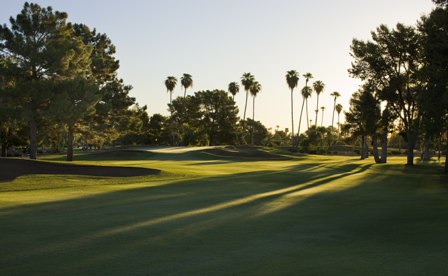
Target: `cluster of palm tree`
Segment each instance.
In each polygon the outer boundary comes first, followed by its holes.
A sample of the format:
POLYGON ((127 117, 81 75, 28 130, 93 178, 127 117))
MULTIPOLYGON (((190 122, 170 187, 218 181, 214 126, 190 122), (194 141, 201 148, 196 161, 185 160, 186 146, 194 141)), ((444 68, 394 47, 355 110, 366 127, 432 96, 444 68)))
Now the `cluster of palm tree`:
MULTIPOLYGON (((318 80, 313 83, 312 87, 308 85, 309 81, 314 77, 311 73, 306 73, 302 76, 305 78, 305 86, 302 88, 301 93, 303 99, 302 104, 299 120, 298 128, 297 137, 295 136, 294 129, 294 104, 293 95, 294 89, 298 86, 299 78, 299 73, 295 70, 291 70, 286 72, 286 81, 291 92, 291 102, 292 142, 291 142, 293 147, 296 147, 298 142, 297 138, 300 134, 301 124, 304 107, 306 107, 306 119, 308 130, 312 121, 309 119, 308 112, 308 100, 311 96, 313 92, 313 87, 317 97, 315 113, 315 125, 317 128, 317 124, 319 109, 319 95, 325 90, 325 85, 322 81, 318 80)), ((339 98, 341 94, 336 91, 330 94, 334 99, 332 126, 333 128, 334 122, 334 116, 335 110, 338 114, 338 125, 339 127, 340 114, 342 111, 342 104, 336 104, 338 96, 339 98)), ((321 125, 323 127, 323 122, 325 106, 321 106, 320 109, 322 110, 321 125)))
MULTIPOLYGON (((255 99, 258 93, 261 92, 262 87, 261 85, 255 78, 251 73, 244 73, 241 78, 241 83, 246 93, 245 102, 245 104, 243 116, 243 121, 247 120, 246 119, 246 115, 248 98, 249 94, 251 94, 253 101, 253 109, 252 120, 255 121, 255 99)), ((240 88, 238 82, 231 82, 228 86, 228 91, 232 96, 233 100, 235 96, 238 93, 240 88)), ((251 137, 251 142, 253 145, 253 130, 252 128, 251 137)))
MULTIPOLYGON (((291 132, 292 138, 291 142, 293 147, 298 145, 298 137, 300 133, 302 119, 304 108, 306 109, 306 116, 307 128, 309 129, 313 121, 309 119, 308 104, 308 100, 315 91, 316 95, 316 104, 314 125, 317 127, 319 112, 319 108, 321 111, 321 126, 323 126, 323 122, 325 107, 323 106, 319 107, 319 96, 325 89, 325 85, 322 81, 318 80, 311 85, 309 85, 310 80, 314 78, 310 72, 303 74, 305 81, 305 85, 301 90, 302 100, 303 98, 300 115, 297 134, 295 133, 294 116, 294 89, 298 86, 300 75, 296 70, 291 70, 286 72, 286 81, 290 89, 291 97, 291 132)), ((241 80, 241 84, 245 92, 245 102, 243 116, 243 121, 247 120, 246 119, 248 98, 250 93, 253 99, 253 105, 252 120, 255 121, 255 99, 257 95, 261 90, 262 86, 251 73, 247 72, 242 75, 241 80)), ((337 98, 340 97, 340 93, 335 91, 330 94, 334 99, 332 121, 331 127, 334 127, 334 121, 335 111, 338 115, 338 132, 340 129, 340 114, 343 108, 341 104, 337 104, 337 98)), ((173 76, 168 76, 165 82, 165 86, 170 94, 170 104, 172 101, 172 93, 176 86, 178 80, 173 76)), ((192 76, 189 74, 184 74, 181 78, 181 83, 184 89, 184 98, 188 88, 192 87, 193 83, 192 76)), ((230 82, 228 86, 228 91, 232 96, 233 100, 235 96, 240 90, 239 82, 230 82)))
MULTIPOLYGON (((173 76, 168 76, 166 80, 165 79, 165 84, 167 91, 170 95, 170 105, 172 102, 172 94, 177 84, 177 78, 173 76)), ((181 83, 182 87, 183 85, 184 91, 184 97, 186 97, 186 93, 187 89, 192 87, 193 86, 193 82, 192 75, 186 73, 185 72, 181 78, 180 77, 181 83)))

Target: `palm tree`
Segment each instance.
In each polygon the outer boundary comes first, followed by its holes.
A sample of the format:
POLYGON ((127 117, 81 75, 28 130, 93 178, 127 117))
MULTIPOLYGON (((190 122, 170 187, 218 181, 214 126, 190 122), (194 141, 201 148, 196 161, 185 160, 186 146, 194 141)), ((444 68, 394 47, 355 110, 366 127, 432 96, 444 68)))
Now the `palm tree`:
MULTIPOLYGON (((252 95, 253 99, 253 119, 252 117, 253 125, 255 122, 255 99, 257 95, 261 90, 262 88, 261 84, 257 81, 254 81, 251 86, 250 89, 250 94, 252 95)), ((254 129, 252 125, 251 136, 251 142, 252 146, 254 144, 253 137, 253 133, 254 129)))
POLYGON ((244 73, 241 79, 241 82, 246 92, 246 98, 244 112, 243 117, 243 121, 245 120, 246 116, 247 104, 249 91, 252 84, 255 80, 254 76, 250 73, 244 73))
POLYGON ((315 82, 314 81, 313 86, 315 91, 317 95, 317 103, 315 113, 316 113, 315 120, 315 125, 317 128, 317 123, 319 108, 319 96, 323 91, 325 87, 325 84, 321 81, 319 80, 315 82))
POLYGON ((334 118, 336 106, 336 102, 337 98, 341 96, 339 92, 335 91, 330 94, 333 98, 334 96, 334 104, 333 108, 332 121, 332 127, 333 129, 334 122, 334 118))
POLYGON ((306 100, 311 94, 311 88, 304 86, 301 92, 303 100, 302 105, 301 111, 299 119, 298 133, 297 134, 299 137, 300 133, 300 132, 302 117, 304 105, 306 101, 306 100))
POLYGON ((324 114, 325 107, 323 105, 321 108, 322 112, 321 125, 322 126, 323 126, 323 122, 324 114))
POLYGON ((303 90, 302 93, 304 93, 305 99, 306 112, 307 122, 307 128, 308 130, 310 125, 309 125, 308 108, 308 99, 311 97, 312 93, 312 88, 307 86, 305 86, 306 89, 305 93, 303 90))
POLYGON ((239 84, 236 82, 230 82, 228 86, 228 90, 231 94, 232 96, 233 101, 235 96, 239 91, 239 84))
MULTIPOLYGON (((309 80, 313 78, 313 75, 310 73, 308 72, 303 75, 304 79, 305 77, 305 83, 306 81, 305 87, 308 87, 308 84, 309 80)), ((308 98, 311 96, 312 92, 311 90, 310 96, 305 99, 306 103, 306 109, 307 123, 307 127, 309 130, 309 118, 308 114, 309 116, 308 109, 308 98)))
POLYGON ((337 104, 335 107, 336 111, 338 114, 338 130, 340 133, 340 113, 342 112, 343 106, 341 104, 337 104))
POLYGON ((192 75, 184 73, 182 77, 181 78, 181 83, 184 88, 184 97, 186 97, 186 92, 187 88, 189 88, 193 86, 193 84, 192 75))
POLYGON ((292 133, 292 140, 291 138, 292 147, 294 147, 294 138, 295 140, 294 131, 294 125, 293 98, 293 89, 297 87, 299 79, 299 73, 295 70, 291 70, 286 72, 286 79, 289 89, 290 87, 291 93, 291 111, 292 129, 291 127, 292 133))
POLYGON ((165 81, 165 85, 167 89, 167 93, 168 91, 170 94, 170 105, 172 102, 172 93, 177 83, 177 79, 173 76, 168 76, 166 80, 165 81))

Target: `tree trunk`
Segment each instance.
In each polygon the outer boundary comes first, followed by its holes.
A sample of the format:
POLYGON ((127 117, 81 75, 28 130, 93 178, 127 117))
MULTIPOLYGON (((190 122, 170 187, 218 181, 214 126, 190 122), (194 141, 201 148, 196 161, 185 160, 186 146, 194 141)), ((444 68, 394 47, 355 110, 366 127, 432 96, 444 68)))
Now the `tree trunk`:
POLYGON ((309 123, 308 108, 308 97, 306 100, 306 111, 307 125, 307 129, 309 129, 309 123))
POLYGON ((67 155, 66 160, 69 161, 73 161, 73 155, 74 137, 74 125, 72 124, 71 123, 68 127, 68 132, 67 149, 67 155))
POLYGON ((186 96, 186 92, 187 88, 185 88, 184 91, 184 99, 186 96))
POLYGON ((246 90, 246 98, 244 111, 243 116, 243 121, 245 120, 246 116, 247 105, 248 99, 248 90, 246 90))
POLYGON ((360 158, 361 160, 365 159, 365 137, 363 134, 361 137, 361 143, 360 154, 360 158))
POLYGON ((321 128, 323 126, 324 112, 324 110, 322 110, 322 114, 321 123, 321 128))
POLYGON ((381 163, 387 163, 387 154, 388 142, 387 133, 386 131, 382 134, 381 139, 381 144, 382 148, 381 153, 381 163))
POLYGON ((334 119, 335 111, 336 101, 336 97, 334 100, 334 106, 332 116, 332 129, 334 125, 334 119))
POLYGON ((300 133, 301 124, 303 111, 305 100, 303 99, 301 110, 300 116, 299 119, 298 129, 297 136, 296 146, 295 146, 297 149, 299 141, 300 133))
MULTIPOLYGON (((4 146, 3 142, 0 146, 1 146, 1 150, 0 157, 5 157, 4 154, 4 146)), ((1 123, 0 126, 0 143, 3 139, 2 138, 1 123)))
POLYGON ((170 104, 172 104, 172 91, 170 91, 170 104))
POLYGON ((430 152, 430 143, 429 138, 425 138, 423 154, 422 155, 422 160, 427 161, 429 161, 431 159, 430 152))
POLYGON ((446 133, 447 139, 447 143, 445 151, 445 173, 448 173, 448 132, 446 133))
POLYGON ((338 135, 340 132, 340 113, 338 113, 338 135))
POLYGON ((364 158, 368 158, 369 156, 369 150, 367 142, 367 137, 365 137, 364 144, 364 158))
POLYGON ((252 117, 253 122, 251 132, 251 144, 254 145, 253 135, 254 133, 254 129, 255 119, 254 121, 255 115, 255 96, 253 96, 253 119, 252 117))
POLYGON ((1 157, 7 157, 7 148, 8 146, 6 142, 4 142, 3 144, 2 142, 1 149, 1 157))
POLYGON ((448 173, 448 142, 447 145, 445 160, 445 173, 448 173))
POLYGON ((318 114, 319 110, 319 104, 318 106, 319 100, 319 94, 317 94, 317 104, 315 112, 316 112, 315 123, 315 127, 317 127, 318 114))
POLYGON ((37 123, 35 119, 33 117, 29 122, 29 128, 30 134, 29 132, 30 138, 30 159, 37 159, 37 123))
POLYGON ((292 135, 291 136, 291 145, 293 151, 294 149, 295 142, 294 127, 294 114, 293 96, 293 89, 291 89, 291 114, 292 126, 291 130, 292 135))
POLYGON ((377 140, 377 134, 373 134, 375 135, 372 135, 373 154, 375 163, 381 163, 381 160, 379 156, 377 140))
POLYGON ((407 146, 407 161, 406 165, 409 166, 413 166, 414 164, 414 154, 415 140, 414 133, 411 131, 407 131, 407 139, 408 137, 407 146))

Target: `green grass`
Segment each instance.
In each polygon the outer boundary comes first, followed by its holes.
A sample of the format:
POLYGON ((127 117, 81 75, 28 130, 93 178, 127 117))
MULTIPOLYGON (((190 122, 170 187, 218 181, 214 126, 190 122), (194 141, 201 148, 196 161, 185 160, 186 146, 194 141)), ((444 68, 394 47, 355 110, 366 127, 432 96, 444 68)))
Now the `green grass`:
MULTIPOLYGON (((0 275, 83 275, 87 274, 116 275, 215 275, 219 274, 270 275, 439 275, 448 272, 448 185, 438 164, 420 164, 414 168, 404 167, 404 157, 390 158, 389 164, 375 165, 372 160, 360 161, 356 158, 329 156, 300 156, 290 160, 269 161, 223 158, 200 152, 163 153, 143 153, 134 158, 120 157, 107 159, 87 154, 79 155, 77 163, 88 164, 147 167, 163 170, 161 174, 147 177, 114 178, 58 175, 41 175, 23 176, 11 182, 0 183, 0 275)), ((50 156, 45 158, 59 163, 61 156, 50 156)))

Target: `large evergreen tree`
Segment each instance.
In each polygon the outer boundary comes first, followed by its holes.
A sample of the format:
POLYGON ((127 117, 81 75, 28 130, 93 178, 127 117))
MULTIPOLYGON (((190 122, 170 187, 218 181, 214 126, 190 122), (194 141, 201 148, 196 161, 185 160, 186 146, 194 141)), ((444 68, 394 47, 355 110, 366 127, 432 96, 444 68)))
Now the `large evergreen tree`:
POLYGON ((431 139, 441 141, 444 132, 447 142, 446 149, 445 172, 448 172, 448 6, 446 0, 439 1, 435 1, 440 7, 436 8, 427 16, 422 18, 419 28, 423 35, 422 44, 423 44, 425 64, 423 69, 427 84, 428 89, 422 98, 423 128, 425 136, 425 145, 431 139))
POLYGON ((21 12, 14 18, 10 17, 10 27, 4 25, 0 27, 0 49, 6 57, 13 59, 15 63, 17 82, 14 93, 16 103, 22 107, 21 114, 28 123, 29 127, 30 149, 30 158, 37 159, 37 142, 38 122, 45 117, 45 112, 49 107, 52 94, 52 80, 56 78, 65 78, 70 70, 75 74, 87 69, 85 65, 79 65, 84 61, 85 45, 73 35, 72 26, 66 22, 67 14, 63 12, 53 11, 51 7, 43 8, 36 4, 30 4, 26 2, 21 12))
POLYGON ((418 104, 420 95, 425 88, 420 78, 422 63, 422 58, 421 37, 414 27, 397 24, 396 28, 391 30, 387 26, 382 25, 372 32, 372 41, 363 41, 354 39, 351 46, 351 54, 354 59, 352 67, 349 71, 351 75, 360 79, 373 85, 378 92, 378 96, 381 101, 387 101, 389 107, 395 116, 399 118, 403 124, 408 144, 407 155, 407 165, 414 165, 414 150, 417 140, 421 119, 421 111, 418 104))

